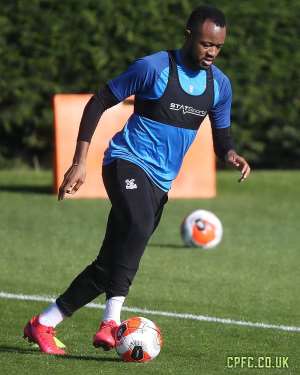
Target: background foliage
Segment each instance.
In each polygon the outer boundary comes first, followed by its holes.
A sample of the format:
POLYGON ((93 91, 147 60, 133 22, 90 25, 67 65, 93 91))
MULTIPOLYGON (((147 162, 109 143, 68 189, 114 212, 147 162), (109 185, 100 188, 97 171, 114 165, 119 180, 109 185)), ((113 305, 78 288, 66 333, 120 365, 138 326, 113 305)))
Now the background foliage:
MULTIPOLYGON (((200 2, 192 0, 150 0, 146 2, 129 0, 65 0, 15 0, 11 2, 0 0, 0 112, 0 167, 16 164, 19 159, 33 165, 39 163, 45 166, 51 164, 52 130, 52 118, 51 99, 55 92, 93 92, 102 84, 124 70, 135 58, 167 48, 179 48, 183 41, 183 31, 186 20, 191 11, 200 2)), ((221 8, 227 16, 229 27, 228 38, 217 64, 231 79, 234 92, 232 119, 237 148, 257 167, 300 167, 300 129, 298 123, 300 108, 300 78, 299 74, 300 58, 299 38, 300 32, 300 0, 257 0, 241 2, 237 0, 216 0, 212 4, 221 8)))

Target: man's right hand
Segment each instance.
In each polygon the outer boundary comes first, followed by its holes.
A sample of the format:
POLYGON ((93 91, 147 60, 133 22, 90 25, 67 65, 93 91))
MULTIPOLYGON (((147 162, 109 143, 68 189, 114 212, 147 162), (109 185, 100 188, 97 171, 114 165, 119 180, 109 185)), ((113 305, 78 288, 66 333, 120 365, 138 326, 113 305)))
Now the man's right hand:
POLYGON ((84 163, 80 164, 72 164, 70 168, 67 171, 64 176, 64 179, 59 189, 58 198, 58 200, 63 200, 64 198, 68 198, 68 196, 75 194, 75 193, 80 187, 84 182, 86 177, 86 167, 84 163))

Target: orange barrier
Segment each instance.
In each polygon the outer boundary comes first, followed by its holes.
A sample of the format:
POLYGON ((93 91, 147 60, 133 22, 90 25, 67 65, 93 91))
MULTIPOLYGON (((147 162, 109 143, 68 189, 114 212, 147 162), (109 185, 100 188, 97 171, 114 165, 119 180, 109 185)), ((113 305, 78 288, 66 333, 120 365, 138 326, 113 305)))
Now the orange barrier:
MULTIPOLYGON (((168 196, 179 198, 210 198, 216 195, 216 181, 215 159, 213 150, 210 125, 208 120, 205 120, 201 127, 195 140, 185 158, 180 173, 174 182, 171 190, 168 196)), ((56 194, 63 179, 64 174, 71 164, 75 149, 79 125, 83 110, 91 95, 85 94, 56 94, 53 99, 54 115, 54 134, 55 142, 54 165, 54 191, 56 194)), ((104 151, 113 135, 122 128, 133 111, 133 100, 130 98, 123 102, 109 109, 103 113, 96 130, 90 146, 87 163, 87 175, 85 183, 73 197, 76 198, 85 198, 106 197, 106 193, 102 182, 101 171, 102 160, 104 151)))

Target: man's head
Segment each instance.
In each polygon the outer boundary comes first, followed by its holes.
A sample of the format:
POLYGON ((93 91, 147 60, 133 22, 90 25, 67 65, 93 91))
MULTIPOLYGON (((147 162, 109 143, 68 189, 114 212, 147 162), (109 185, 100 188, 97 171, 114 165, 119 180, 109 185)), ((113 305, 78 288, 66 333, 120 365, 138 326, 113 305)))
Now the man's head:
POLYGON ((226 22, 224 14, 219 10, 211 6, 200 6, 192 12, 187 22, 186 29, 186 40, 184 46, 185 56, 191 66, 195 68, 208 68, 213 63, 225 41, 226 33, 226 22))

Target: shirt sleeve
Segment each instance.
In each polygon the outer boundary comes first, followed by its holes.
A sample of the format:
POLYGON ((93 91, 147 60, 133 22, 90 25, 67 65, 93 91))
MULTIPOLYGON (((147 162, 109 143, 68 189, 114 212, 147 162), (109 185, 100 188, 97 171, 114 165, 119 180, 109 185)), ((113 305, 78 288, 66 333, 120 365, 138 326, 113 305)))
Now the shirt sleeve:
POLYGON ((126 98, 134 94, 141 94, 155 84, 156 71, 153 65, 147 58, 142 58, 137 60, 129 66, 128 70, 108 82, 108 85, 112 92, 119 101, 122 101, 126 98))
POLYGON ((225 162, 225 158, 229 150, 234 150, 235 146, 231 135, 231 127, 222 128, 218 128, 212 127, 213 143, 215 153, 218 157, 220 159, 225 162))
POLYGON ((229 79, 225 76, 221 82, 219 93, 219 97, 216 103, 210 112, 209 116, 213 127, 218 129, 223 128, 229 127, 231 123, 231 114, 232 94, 232 90, 231 85, 229 79))
POLYGON ((90 142, 97 126, 99 120, 105 110, 115 105, 119 102, 117 98, 112 93, 108 86, 103 87, 105 88, 99 90, 96 94, 92 96, 86 105, 84 109, 80 124, 78 136, 77 141, 83 141, 90 142))

